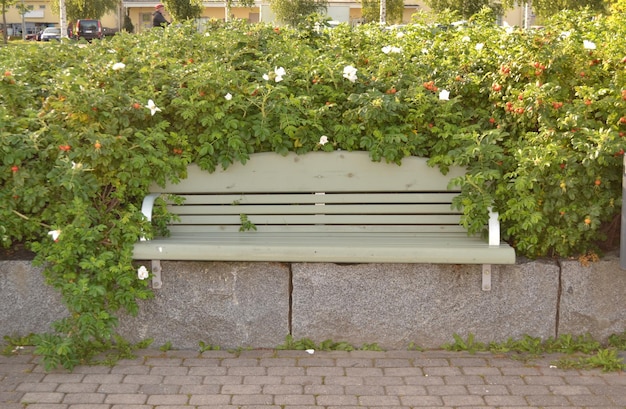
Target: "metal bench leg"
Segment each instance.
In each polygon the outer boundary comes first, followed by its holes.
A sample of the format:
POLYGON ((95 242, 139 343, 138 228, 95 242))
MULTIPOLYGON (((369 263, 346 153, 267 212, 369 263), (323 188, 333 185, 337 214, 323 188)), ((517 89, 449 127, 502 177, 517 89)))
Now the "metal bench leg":
POLYGON ((491 281, 492 265, 488 264, 483 264, 482 267, 482 290, 485 291, 491 291, 491 285, 492 287, 491 281))
POLYGON ((152 260, 151 269, 152 267, 152 288, 155 289, 160 289, 162 286, 162 279, 161 274, 162 270, 160 260, 152 260))

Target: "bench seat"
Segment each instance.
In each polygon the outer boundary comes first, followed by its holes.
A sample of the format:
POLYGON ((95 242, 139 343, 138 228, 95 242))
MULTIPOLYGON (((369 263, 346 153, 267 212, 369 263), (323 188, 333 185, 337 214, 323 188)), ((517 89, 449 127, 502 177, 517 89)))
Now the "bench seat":
POLYGON ((500 248, 486 245, 484 240, 478 237, 468 237, 466 233, 369 233, 271 232, 253 232, 228 232, 205 234, 177 234, 173 237, 140 242, 135 248, 135 258, 149 260, 187 260, 254 261, 363 263, 430 263, 453 264, 510 264, 515 261, 511 251, 504 251, 500 248))
POLYGON ((177 219, 168 225, 170 236, 138 241, 134 248, 134 259, 151 260, 155 287, 160 286, 160 260, 314 262, 357 263, 416 263, 483 264, 483 273, 488 272, 490 264, 515 264, 515 251, 501 239, 497 212, 489 214, 489 238, 468 234, 460 224, 461 212, 452 208, 452 201, 459 191, 449 184, 452 178, 464 175, 465 169, 451 168, 447 175, 427 165, 427 158, 405 157, 401 165, 373 162, 367 152, 351 152, 333 151, 281 156, 275 153, 254 153, 246 164, 237 163, 209 174, 194 165, 189 166, 187 177, 176 184, 152 187, 142 206, 143 214, 151 221, 154 202, 161 196, 176 195, 183 199, 182 205, 170 200, 166 206, 177 219))

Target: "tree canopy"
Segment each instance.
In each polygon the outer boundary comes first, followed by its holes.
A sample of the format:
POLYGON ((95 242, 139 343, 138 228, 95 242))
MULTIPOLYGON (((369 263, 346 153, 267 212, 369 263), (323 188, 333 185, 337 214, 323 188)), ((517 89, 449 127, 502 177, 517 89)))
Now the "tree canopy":
POLYGON ((327 0, 270 0, 270 7, 276 17, 280 22, 294 26, 296 26, 305 20, 307 16, 317 13, 325 12, 328 4, 327 0))
POLYGON ((174 20, 189 20, 194 19, 200 17, 204 8, 202 0, 164 0, 163 2, 167 9, 167 10, 174 20))
MULTIPOLYGON (((393 24, 400 23, 402 22, 404 7, 404 0, 386 0, 386 22, 393 24)), ((362 8, 362 16, 365 22, 374 22, 379 21, 380 15, 380 0, 361 0, 362 8)))
MULTIPOLYGON (((95 19, 99 19, 107 13, 107 12, 114 11, 119 7, 119 0, 65 0, 66 13, 68 21, 88 18, 95 19)), ((57 13, 59 13, 59 0, 52 0, 51 7, 57 13)))
POLYGON ((531 0, 504 0, 503 5, 507 8, 511 8, 516 5, 522 5, 529 4, 536 15, 543 18, 552 16, 563 10, 579 10, 587 8, 593 11, 601 13, 606 13, 608 4, 616 2, 612 0, 531 0))
POLYGON ((468 19, 472 16, 478 13, 485 7, 492 9, 495 13, 499 14, 503 11, 501 5, 488 0, 425 0, 427 5, 436 13, 440 13, 446 10, 455 11, 464 18, 468 19))
MULTIPOLYGON (((2 27, 4 28, 7 26, 6 21, 6 12, 9 7, 10 6, 14 4, 17 0, 0 0, 0 10, 2 14, 2 23, 3 23, 2 27)), ((3 40, 5 44, 8 42, 8 33, 6 29, 2 29, 3 40)))

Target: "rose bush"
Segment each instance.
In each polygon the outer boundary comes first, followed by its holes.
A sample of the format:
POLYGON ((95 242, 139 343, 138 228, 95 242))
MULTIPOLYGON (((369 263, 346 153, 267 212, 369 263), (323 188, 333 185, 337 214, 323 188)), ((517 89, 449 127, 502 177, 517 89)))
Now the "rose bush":
POLYGON ((419 21, 397 30, 370 24, 353 28, 342 25, 332 30, 280 28, 259 24, 211 22, 204 33, 189 25, 150 31, 138 35, 122 34, 91 44, 67 42, 13 46, 0 48, 0 161, 0 238, 6 247, 17 241, 29 242, 50 283, 61 292, 71 314, 54 325, 54 332, 37 337, 38 348, 49 368, 60 365, 70 368, 112 344, 119 310, 137 312, 137 300, 152 296, 144 280, 147 272, 132 263, 132 246, 137 239, 163 227, 168 216, 162 205, 151 226, 142 217, 139 206, 150 184, 183 178, 187 164, 195 162, 208 171, 246 161, 251 153, 263 151, 367 150, 375 161, 401 162, 408 155, 429 156, 433 166, 465 165, 469 172, 456 182, 463 190, 455 205, 464 208, 464 224, 471 233, 480 231, 486 221, 486 208, 493 205, 500 213, 504 235, 521 256, 574 256, 597 250, 596 245, 606 237, 606 227, 620 212, 622 159, 626 126, 626 25, 623 16, 603 17, 562 13, 540 30, 507 29, 493 25, 487 13, 462 26, 436 26, 419 21))

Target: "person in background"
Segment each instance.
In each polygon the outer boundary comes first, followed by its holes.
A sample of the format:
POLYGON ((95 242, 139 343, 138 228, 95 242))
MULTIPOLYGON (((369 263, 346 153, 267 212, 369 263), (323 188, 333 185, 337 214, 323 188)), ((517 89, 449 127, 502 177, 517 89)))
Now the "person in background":
POLYGON ((155 11, 153 14, 153 27, 162 27, 166 26, 170 24, 171 23, 167 21, 163 15, 164 5, 162 4, 157 4, 155 7, 155 11))

